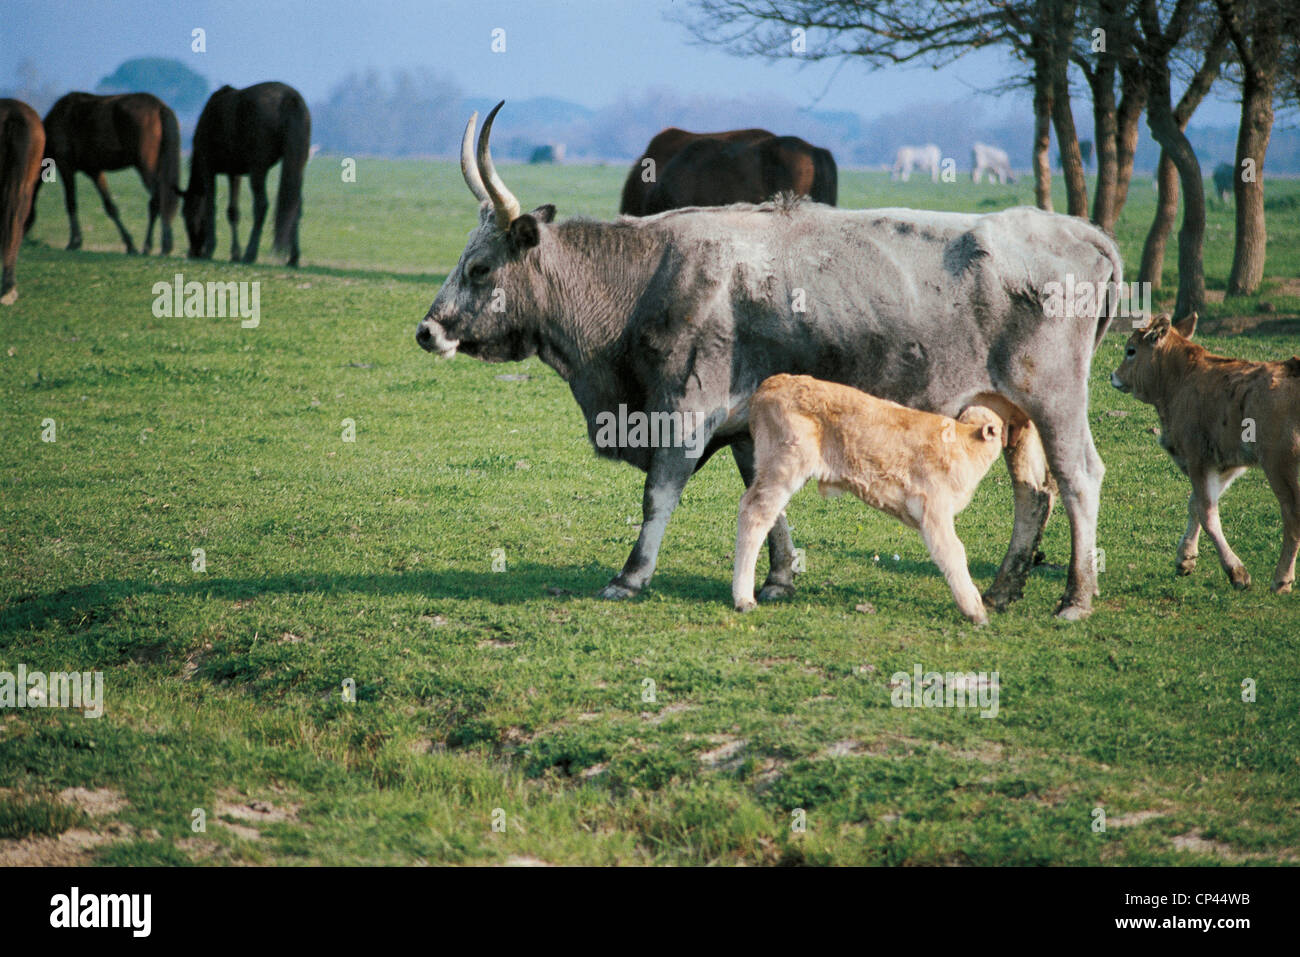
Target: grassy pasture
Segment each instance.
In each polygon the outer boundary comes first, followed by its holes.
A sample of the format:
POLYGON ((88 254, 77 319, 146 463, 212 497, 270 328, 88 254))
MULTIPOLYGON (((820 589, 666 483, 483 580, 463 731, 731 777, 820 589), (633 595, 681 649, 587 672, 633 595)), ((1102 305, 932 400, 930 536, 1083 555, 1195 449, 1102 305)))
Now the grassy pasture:
MULTIPOLYGON (((1224 500, 1225 529, 1257 585, 1235 594, 1206 542, 1195 575, 1173 577, 1174 545, 1183 528, 1187 485, 1150 434, 1155 412, 1108 387, 1124 338, 1108 336, 1095 359, 1090 420, 1107 469, 1098 539, 1107 560, 1095 616, 1071 627, 1050 618, 1065 572, 1052 564, 1035 570, 1022 601, 983 630, 965 624, 916 535, 851 500, 797 495, 789 514, 809 565, 795 601, 741 616, 729 610, 730 559, 740 481, 728 456, 718 456, 687 487, 650 590, 632 603, 608 604, 590 597, 624 561, 640 518, 641 473, 595 458, 565 384, 536 359, 514 367, 432 359, 414 345, 414 327, 461 248, 476 212, 454 164, 360 159, 356 183, 341 182, 338 156, 309 164, 302 269, 124 257, 86 179, 78 183, 87 250, 68 254, 60 190, 44 187, 34 237, 19 256, 19 304, 0 313, 0 670, 105 671, 105 717, 55 709, 0 710, 0 860, 38 860, 73 823, 108 835, 83 852, 94 863, 616 863, 1123 864, 1295 862, 1300 846, 1300 596, 1272 596, 1266 588, 1281 540, 1277 507, 1261 473, 1245 476, 1224 500), (188 279, 261 281, 261 321, 154 318, 152 286, 180 271, 188 279), (924 670, 1000 672, 1000 713, 890 707, 890 675, 924 670), (57 797, 66 788, 110 789, 118 810, 84 817, 57 797), (191 571, 193 548, 205 549, 206 572, 191 571), (42 442, 42 420, 55 419, 57 441, 42 442), (356 442, 342 442, 342 419, 355 420, 356 442), (1256 681, 1257 701, 1242 702, 1244 678, 1256 681), (206 832, 192 830, 193 809, 205 810, 206 832)), ((841 203, 984 210, 1030 201, 1032 185, 893 184, 881 173, 843 173, 841 203)), ((1262 299, 1284 316, 1300 313, 1300 183, 1271 182, 1269 283, 1258 298, 1210 309, 1212 317, 1254 311, 1262 299)), ((555 201, 563 214, 613 215, 623 168, 504 168, 524 205, 555 201)), ((1010 482, 996 465, 958 525, 978 584, 990 582, 1011 532, 1010 482)), ((1212 201, 1205 264, 1210 289, 1223 289, 1231 257, 1232 210, 1212 201)), ((1148 179, 1138 179, 1118 233, 1127 262, 1135 264, 1155 200, 1148 179)), ((1260 359, 1297 353, 1294 337, 1259 331, 1206 342, 1219 351, 1260 359)), ((144 196, 133 173, 109 177, 137 243, 143 238, 144 196)), ((1066 561, 1069 526, 1058 513, 1044 536, 1049 563, 1066 561)), ((1166 292, 1175 282, 1176 235, 1167 255, 1166 292)))

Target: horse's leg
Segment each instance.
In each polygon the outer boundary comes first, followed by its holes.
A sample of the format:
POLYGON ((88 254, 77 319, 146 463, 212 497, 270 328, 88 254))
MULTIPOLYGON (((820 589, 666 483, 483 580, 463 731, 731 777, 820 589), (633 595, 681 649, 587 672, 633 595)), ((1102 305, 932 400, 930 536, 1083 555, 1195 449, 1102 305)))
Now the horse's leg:
POLYGON ((56 163, 57 173, 63 183, 65 198, 65 207, 70 223, 70 237, 66 249, 75 250, 82 247, 82 234, 77 215, 76 185, 75 178, 76 170, 69 165, 56 163))
POLYGON ((120 218, 118 209, 113 201, 109 191, 105 173, 101 170, 94 178, 95 185, 99 193, 106 213, 116 226, 125 245, 127 254, 134 255, 137 251, 130 235, 120 218))
POLYGON ((240 175, 232 174, 228 177, 230 186, 229 195, 229 203, 227 209, 227 216, 231 231, 231 262, 240 262, 241 252, 237 235, 239 216, 238 199, 239 201, 240 175))
MULTIPOLYGON (((287 265, 294 268, 298 267, 300 251, 299 242, 299 229, 301 216, 299 215, 294 221, 292 231, 290 253, 287 265)), ((301 211, 301 199, 300 197, 299 206, 301 211)))
POLYGON ((150 194, 148 206, 148 218, 146 235, 142 249, 143 255, 149 255, 152 247, 152 239, 155 223, 159 216, 161 196, 158 177, 156 175, 144 182, 150 194))
POLYGON ((255 263, 261 233, 268 208, 266 188, 266 170, 255 171, 250 174, 250 185, 253 195, 253 202, 254 222, 245 251, 244 263, 255 263))

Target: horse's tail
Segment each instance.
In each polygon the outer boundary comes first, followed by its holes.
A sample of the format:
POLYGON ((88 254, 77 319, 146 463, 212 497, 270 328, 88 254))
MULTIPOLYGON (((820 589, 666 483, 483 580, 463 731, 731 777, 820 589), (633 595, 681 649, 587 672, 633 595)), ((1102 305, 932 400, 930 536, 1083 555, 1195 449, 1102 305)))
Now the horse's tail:
POLYGON ((306 163, 309 157, 311 128, 310 114, 304 101, 296 93, 287 101, 284 119, 284 148, 275 217, 274 251, 280 254, 289 254, 294 244, 294 235, 302 209, 302 190, 306 163))
POLYGON ((171 109, 164 106, 160 114, 162 135, 158 160, 158 184, 160 200, 160 215, 164 224, 169 222, 175 214, 180 190, 181 140, 178 121, 175 114, 171 109))
POLYGON ((8 262, 11 244, 15 251, 25 229, 28 210, 21 208, 26 181, 30 173, 29 156, 34 145, 35 131, 21 111, 13 110, 7 114, 0 130, 0 250, 8 262))

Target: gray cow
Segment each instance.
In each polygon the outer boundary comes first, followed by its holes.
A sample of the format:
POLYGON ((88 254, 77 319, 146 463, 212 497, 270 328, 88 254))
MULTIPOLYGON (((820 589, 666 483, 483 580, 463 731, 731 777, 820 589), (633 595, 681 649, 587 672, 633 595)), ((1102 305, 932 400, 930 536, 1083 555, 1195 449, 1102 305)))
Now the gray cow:
MULTIPOLYGON (((632 596, 650 581, 667 523, 690 476, 717 450, 729 445, 746 485, 753 479, 753 444, 748 428, 748 398, 767 377, 784 371, 845 383, 909 406, 955 417, 972 404, 991 406, 1010 424, 1006 456, 1015 489, 1015 521, 1010 547, 985 601, 1000 610, 1019 597, 1053 501, 1053 475, 1072 525, 1072 556, 1066 592, 1056 612, 1069 620, 1087 616, 1096 590, 1095 533, 1103 467, 1086 420, 1091 357, 1113 314, 1113 295, 1083 297, 1069 319, 1047 305, 1054 283, 1105 290, 1122 279, 1115 243, 1083 220, 1022 208, 981 215, 890 209, 849 211, 803 201, 682 210, 609 223, 576 218, 556 224, 551 204, 524 213, 492 164, 488 139, 500 103, 487 118, 474 152, 475 114, 467 125, 460 154, 464 179, 481 204, 479 225, 416 331, 419 345, 448 359, 459 352, 488 361, 517 361, 536 354, 565 379, 583 410, 596 451, 647 471, 640 536, 623 569, 600 594, 608 599, 632 596), (601 424, 615 412, 674 413, 697 428, 684 442, 601 442, 601 424)), ((768 600, 793 594, 793 545, 784 515, 768 535, 770 571, 759 597, 768 600)))

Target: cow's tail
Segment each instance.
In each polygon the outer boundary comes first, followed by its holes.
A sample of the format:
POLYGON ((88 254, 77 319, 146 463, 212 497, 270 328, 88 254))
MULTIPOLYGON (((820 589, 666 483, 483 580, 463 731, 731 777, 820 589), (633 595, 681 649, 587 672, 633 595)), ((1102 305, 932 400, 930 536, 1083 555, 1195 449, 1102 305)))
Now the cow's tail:
POLYGON ((1105 291, 1104 301, 1099 303, 1097 323, 1094 335, 1093 349, 1094 355, 1118 310, 1120 292, 1123 281, 1123 265, 1117 245, 1110 237, 1097 230, 1095 244, 1098 251, 1110 264, 1111 275, 1104 287, 1105 291))
POLYGON ((281 173, 276 205, 273 248, 276 253, 286 255, 291 252, 295 232, 302 209, 302 195, 305 167, 309 157, 311 129, 310 115, 304 101, 295 94, 286 104, 283 133, 284 151, 281 164, 281 173))

